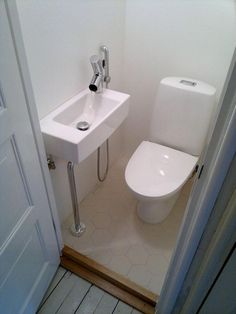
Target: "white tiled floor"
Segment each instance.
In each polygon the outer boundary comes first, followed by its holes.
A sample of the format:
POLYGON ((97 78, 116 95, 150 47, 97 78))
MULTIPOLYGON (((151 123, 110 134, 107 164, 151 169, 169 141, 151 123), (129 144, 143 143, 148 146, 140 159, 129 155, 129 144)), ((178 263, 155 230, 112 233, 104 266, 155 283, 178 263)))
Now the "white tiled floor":
POLYGON ((100 263, 121 274, 126 276, 133 281, 154 292, 160 294, 161 289, 171 256, 191 186, 191 180, 186 184, 176 204, 168 218, 160 224, 151 225, 143 222, 136 216, 136 202, 126 185, 124 177, 124 172, 127 162, 127 158, 123 158, 118 161, 110 170, 108 177, 105 182, 100 185, 95 192, 87 196, 80 206, 81 219, 86 225, 87 229, 85 234, 80 238, 73 237, 70 233, 69 228, 73 220, 72 214, 63 225, 63 238, 66 244, 79 252, 88 256, 100 263))

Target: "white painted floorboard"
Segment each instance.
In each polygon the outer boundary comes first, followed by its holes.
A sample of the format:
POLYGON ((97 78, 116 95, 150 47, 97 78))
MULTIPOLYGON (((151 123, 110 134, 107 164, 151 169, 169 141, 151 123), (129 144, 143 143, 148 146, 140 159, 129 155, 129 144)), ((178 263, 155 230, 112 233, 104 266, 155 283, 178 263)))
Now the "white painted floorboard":
POLYGON ((91 284, 81 278, 77 277, 77 281, 73 288, 67 296, 65 300, 59 309, 58 314, 74 314, 77 309, 91 286, 91 284))
POLYGON ((121 301, 119 301, 114 311, 112 312, 115 314, 129 314, 134 313, 131 311, 133 311, 132 307, 131 307, 123 302, 121 301))
POLYGON ((95 286, 92 286, 89 291, 87 295, 85 297, 83 301, 76 312, 76 314, 85 314, 94 313, 94 312, 96 309, 104 294, 104 291, 100 289, 95 286))
POLYGON ((37 313, 40 314, 79 314, 119 314, 142 314, 140 312, 97 287, 61 267, 60 266, 46 294, 37 313))
POLYGON ((114 297, 107 293, 104 293, 103 297, 102 298, 94 312, 95 314, 112 313, 113 313, 114 310, 116 306, 119 301, 118 299, 114 297))
POLYGON ((49 296, 55 288, 64 275, 65 275, 66 271, 64 268, 60 267, 59 267, 56 274, 53 279, 42 301, 43 304, 45 301, 49 296))

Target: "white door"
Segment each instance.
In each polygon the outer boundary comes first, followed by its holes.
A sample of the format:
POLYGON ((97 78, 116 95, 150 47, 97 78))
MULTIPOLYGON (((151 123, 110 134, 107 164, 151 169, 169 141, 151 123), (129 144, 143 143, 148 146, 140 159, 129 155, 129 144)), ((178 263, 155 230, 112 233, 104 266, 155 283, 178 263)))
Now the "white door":
POLYGON ((35 312, 59 263, 59 252, 43 179, 28 111, 26 98, 23 88, 6 11, 4 1, 0 0, 0 313, 8 314, 31 313, 35 312))

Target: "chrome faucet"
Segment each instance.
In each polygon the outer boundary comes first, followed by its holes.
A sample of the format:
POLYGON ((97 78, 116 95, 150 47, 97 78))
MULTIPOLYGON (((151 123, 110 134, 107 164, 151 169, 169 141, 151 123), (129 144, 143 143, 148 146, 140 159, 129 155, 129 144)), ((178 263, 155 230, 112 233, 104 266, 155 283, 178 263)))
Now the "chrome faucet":
POLYGON ((97 55, 93 55, 92 57, 91 55, 90 62, 91 63, 94 73, 94 74, 90 83, 89 88, 91 91, 96 92, 101 92, 103 88, 103 82, 104 78, 103 71, 102 62, 99 56, 97 55))
POLYGON ((90 61, 91 64, 94 72, 94 74, 90 83, 89 88, 91 91, 96 92, 102 92, 103 88, 103 82, 105 82, 107 88, 109 83, 111 79, 109 75, 109 51, 107 47, 105 46, 101 46, 100 48, 101 50, 104 54, 104 59, 102 59, 97 55, 95 55, 91 56, 90 61))

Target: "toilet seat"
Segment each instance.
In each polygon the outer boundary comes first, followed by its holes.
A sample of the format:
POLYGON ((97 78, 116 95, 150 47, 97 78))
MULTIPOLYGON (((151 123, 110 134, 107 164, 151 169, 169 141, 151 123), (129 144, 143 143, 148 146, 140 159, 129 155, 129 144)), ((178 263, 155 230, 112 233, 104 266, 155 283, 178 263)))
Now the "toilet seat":
POLYGON ((131 190, 141 198, 147 198, 152 199, 165 197, 169 196, 179 190, 187 180, 196 165, 198 158, 183 152, 158 144, 147 141, 143 141, 133 154, 128 163, 125 173, 125 178, 127 183, 131 190))

